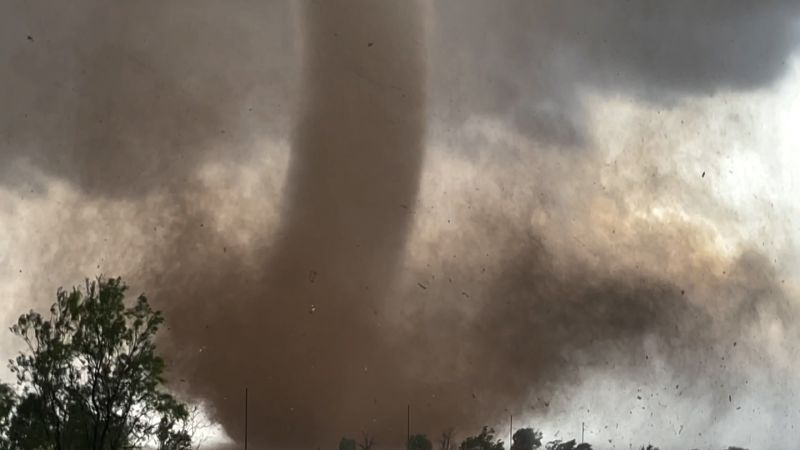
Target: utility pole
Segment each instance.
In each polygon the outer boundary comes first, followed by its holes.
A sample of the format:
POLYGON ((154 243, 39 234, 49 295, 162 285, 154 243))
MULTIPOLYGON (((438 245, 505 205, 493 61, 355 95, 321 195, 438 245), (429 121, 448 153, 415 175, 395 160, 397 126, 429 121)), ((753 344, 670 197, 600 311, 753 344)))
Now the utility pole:
POLYGON ((406 449, 409 449, 410 443, 410 403, 407 407, 407 434, 406 449))
POLYGON ((510 419, 509 436, 509 449, 512 444, 513 438, 513 415, 510 415, 510 419))
POLYGON ((245 446, 245 450, 247 450, 248 446, 248 389, 246 386, 245 391, 245 441, 244 439, 245 446))
POLYGON ((585 441, 584 437, 585 427, 585 422, 582 422, 582 428, 581 439, 581 443, 584 443, 585 441))

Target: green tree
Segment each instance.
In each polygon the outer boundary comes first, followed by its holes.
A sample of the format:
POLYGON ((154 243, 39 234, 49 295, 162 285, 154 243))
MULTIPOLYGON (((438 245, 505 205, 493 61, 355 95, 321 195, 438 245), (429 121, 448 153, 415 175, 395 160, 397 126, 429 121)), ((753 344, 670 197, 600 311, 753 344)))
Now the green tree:
POLYGON ((185 406, 163 390, 164 361, 157 355, 154 339, 163 319, 162 315, 151 308, 146 297, 140 295, 130 307, 125 304, 126 285, 119 279, 99 278, 95 281, 86 281, 84 289, 59 290, 47 317, 33 311, 21 316, 10 330, 27 344, 27 349, 9 364, 15 374, 24 396, 10 419, 8 435, 13 448, 46 448, 56 450, 115 450, 150 445, 162 450, 181 450, 191 448, 191 437, 188 432, 189 412, 185 406))
POLYGON ((407 445, 408 450, 432 450, 432 444, 425 434, 416 434, 409 437, 407 445))
POLYGON ((356 440, 345 437, 342 437, 339 443, 339 445, 338 449, 341 450, 355 450, 357 449, 356 440))
POLYGON ((503 450, 504 446, 502 440, 495 441, 495 435, 494 437, 495 429, 484 426, 482 429, 481 433, 476 436, 467 437, 460 445, 459 450, 503 450))
POLYGON ((531 428, 520 428, 512 435, 512 441, 511 450, 532 450, 539 449, 542 445, 542 433, 531 428))

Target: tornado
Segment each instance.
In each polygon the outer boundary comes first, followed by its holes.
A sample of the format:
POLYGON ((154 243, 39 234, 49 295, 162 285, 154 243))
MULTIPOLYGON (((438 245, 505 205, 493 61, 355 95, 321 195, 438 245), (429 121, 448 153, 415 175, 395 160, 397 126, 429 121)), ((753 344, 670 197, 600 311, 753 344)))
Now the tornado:
MULTIPOLYGON (((217 310, 211 326, 197 322, 173 330, 176 339, 187 344, 204 343, 192 364, 190 392, 210 402, 214 416, 237 442, 243 440, 242 393, 248 388, 251 427, 248 438, 258 447, 304 448, 335 441, 338 433, 376 428, 371 421, 378 398, 385 395, 388 374, 396 370, 376 316, 394 279, 416 203, 424 145, 425 123, 425 72, 421 7, 415 3, 358 1, 303 2, 301 10, 302 89, 291 139, 291 157, 286 179, 281 222, 274 241, 263 252, 259 271, 241 280, 242 273, 230 273, 231 280, 215 278, 214 288, 203 282, 202 301, 217 310)), ((192 315, 186 301, 177 302, 184 307, 177 315, 192 315)))
MULTIPOLYGON (((601 450, 648 439, 662 446, 706 448, 735 433, 736 445, 786 448, 796 419, 794 369, 797 335, 797 218, 793 151, 798 38, 796 2, 621 2, 441 0, 154 1, 107 4, 95 0, 64 3, 0 2, 0 231, 0 276, 4 318, 49 306, 51 291, 97 274, 120 275, 164 312, 166 321, 157 345, 168 365, 167 388, 204 411, 240 449, 245 437, 245 391, 247 395, 247 439, 252 448, 330 449, 342 438, 371 433, 380 449, 402 448, 411 406, 411 431, 435 437, 454 427, 456 442, 488 426, 523 425, 544 429, 546 439, 574 437, 575 425, 586 421, 587 438, 601 450)), ((0 339, 0 352, 11 357, 14 344, 0 339)))

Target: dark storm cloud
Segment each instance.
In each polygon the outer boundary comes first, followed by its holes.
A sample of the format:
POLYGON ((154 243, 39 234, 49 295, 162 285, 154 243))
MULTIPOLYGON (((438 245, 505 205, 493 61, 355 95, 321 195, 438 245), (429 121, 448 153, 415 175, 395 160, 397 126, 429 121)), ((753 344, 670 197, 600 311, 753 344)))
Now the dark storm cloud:
POLYGON ((800 8, 796 2, 661 1, 523 1, 485 2, 468 0, 437 2, 434 36, 435 70, 440 72, 436 91, 441 93, 440 114, 463 118, 477 113, 500 116, 512 121, 523 132, 543 141, 578 144, 584 138, 582 126, 583 116, 580 95, 584 87, 634 94, 653 101, 672 103, 687 95, 709 95, 727 89, 754 89, 770 84, 784 72, 788 58, 798 44, 797 14, 800 8))
MULTIPOLYGON (((720 2, 505 2, 449 1, 432 3, 329 0, 292 5, 287 2, 141 2, 110 5, 89 1, 60 5, 8 1, 0 8, 3 105, 0 114, 0 184, 22 190, 30 178, 26 166, 70 183, 88 196, 135 200, 153 192, 166 192, 179 213, 178 230, 142 271, 171 320, 165 344, 177 375, 189 381, 186 393, 209 402, 213 414, 234 438, 242 438, 240 393, 249 385, 251 397, 251 442, 293 448, 334 442, 338 435, 369 428, 387 443, 403 440, 404 404, 419 405, 417 420, 432 427, 481 425, 504 406, 518 407, 534 384, 563 384, 574 365, 563 353, 607 341, 615 356, 638 351, 643 335, 655 335, 682 351, 721 337, 757 316, 761 306, 785 302, 769 262, 756 255, 738 281, 722 280, 710 269, 686 276, 709 297, 735 298, 736 312, 716 317, 718 307, 689 299, 687 282, 634 267, 612 270, 569 258, 570 269, 559 267, 536 229, 525 233, 496 210, 495 199, 481 198, 455 246, 461 255, 478 247, 493 246, 501 265, 485 280, 457 261, 444 264, 450 276, 473 281, 474 297, 464 308, 472 314, 421 314, 400 330, 386 314, 405 297, 394 290, 418 198, 426 126, 454 124, 478 114, 510 121, 519 132, 559 147, 586 144, 581 88, 630 93, 663 103, 726 89, 757 89, 777 80, 795 43, 796 6, 792 3, 720 2), (200 205, 193 193, 204 188, 192 179, 203 162, 236 161, 255 151, 253 140, 263 135, 290 140, 292 148, 279 231, 240 254, 224 251, 224 237, 197 225, 213 219, 214 205, 200 205)), ((643 241, 640 252, 694 254, 682 241, 643 241)), ((551 191, 569 195, 570 180, 546 179, 551 191)), ((451 150, 467 156, 493 151, 479 146, 451 150)), ((460 290, 442 296, 444 302, 467 301, 460 290)), ((575 166, 598 163, 588 155, 575 166)), ((561 207, 541 202, 541 209, 561 207)))
POLYGON ((286 132, 293 109, 289 101, 295 69, 289 4, 236 1, 224 5, 209 1, 165 4, 151 1, 115 4, 81 1, 65 3, 11 1, 3 4, 3 28, 0 48, 3 106, 0 112, 0 129, 3 139, 0 150, 0 183, 14 187, 25 183, 32 173, 21 170, 28 166, 70 182, 91 196, 141 196, 160 189, 180 189, 201 163, 210 160, 235 160, 248 150, 241 146, 252 137, 247 125, 257 120, 260 132, 286 132))

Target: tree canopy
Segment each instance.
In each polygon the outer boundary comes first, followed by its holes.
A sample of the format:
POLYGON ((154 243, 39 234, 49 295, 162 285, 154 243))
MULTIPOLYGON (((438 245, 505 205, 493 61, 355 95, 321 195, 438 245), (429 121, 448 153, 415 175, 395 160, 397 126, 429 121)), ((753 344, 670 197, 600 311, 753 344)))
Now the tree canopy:
POLYGON ((512 441, 511 450, 532 450, 539 449, 542 445, 542 432, 534 430, 533 428, 520 428, 512 435, 512 441))
POLYGON ((545 445, 546 450, 592 450, 592 446, 587 443, 577 443, 575 439, 567 441, 563 441, 557 440, 549 442, 545 445))
POLYGON ((163 389, 165 362, 157 355, 154 339, 163 321, 162 315, 151 308, 146 297, 141 295, 129 306, 125 303, 126 284, 119 278, 101 278, 87 282, 82 289, 58 290, 55 302, 46 316, 32 310, 21 316, 10 330, 25 342, 27 348, 9 363, 17 378, 17 392, 6 386, 0 388, 0 431, 5 447, 12 448, 66 450, 114 450, 150 446, 163 450, 181 450, 191 448, 188 408, 163 389))
POLYGON ((495 429, 484 426, 478 435, 467 437, 460 445, 459 450, 504 450, 503 440, 495 440, 495 429))
POLYGON ((341 450, 355 450, 357 449, 357 445, 355 440, 346 437, 342 437, 339 443, 338 449, 341 450))
POLYGON ((416 434, 409 437, 408 444, 407 446, 408 450, 432 450, 432 444, 425 434, 416 434))

